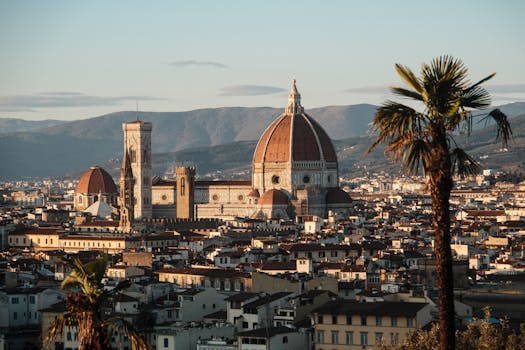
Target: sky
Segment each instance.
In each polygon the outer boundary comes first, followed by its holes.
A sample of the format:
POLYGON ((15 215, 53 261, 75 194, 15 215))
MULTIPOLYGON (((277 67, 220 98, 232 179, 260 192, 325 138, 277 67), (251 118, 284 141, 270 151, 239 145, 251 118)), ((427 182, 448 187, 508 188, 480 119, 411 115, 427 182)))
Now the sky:
POLYGON ((232 0, 151 1, 111 0, 72 1, 68 0, 0 0, 0 118, 77 120, 124 110, 163 112, 230 106, 258 106, 285 107, 292 80, 296 79, 304 108, 365 103, 379 104, 389 97, 388 86, 403 84, 394 69, 394 63, 401 63, 419 72, 421 64, 445 54, 461 59, 469 69, 472 82, 481 79, 495 71, 498 75, 484 85, 492 93, 494 105, 525 100, 525 0, 357 1, 266 0, 262 1, 232 0))

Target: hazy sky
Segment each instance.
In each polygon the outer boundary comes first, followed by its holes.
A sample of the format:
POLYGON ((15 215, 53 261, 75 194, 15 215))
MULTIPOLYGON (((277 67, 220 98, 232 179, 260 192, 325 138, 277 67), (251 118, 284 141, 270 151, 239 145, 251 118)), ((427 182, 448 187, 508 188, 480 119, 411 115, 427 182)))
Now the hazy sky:
POLYGON ((81 119, 123 110, 135 110, 137 101, 140 111, 177 111, 220 106, 262 106, 285 107, 292 79, 296 78, 303 105, 308 108, 330 105, 369 103, 380 104, 388 95, 387 86, 401 83, 394 70, 394 63, 402 63, 419 72, 420 64, 444 53, 462 59, 469 68, 472 80, 480 79, 494 71, 499 74, 486 85, 493 94, 494 104, 525 100, 525 0, 419 1, 292 1, 230 1, 226 0, 202 1, 100 1, 0 0, 0 117, 14 117, 28 119, 81 119))

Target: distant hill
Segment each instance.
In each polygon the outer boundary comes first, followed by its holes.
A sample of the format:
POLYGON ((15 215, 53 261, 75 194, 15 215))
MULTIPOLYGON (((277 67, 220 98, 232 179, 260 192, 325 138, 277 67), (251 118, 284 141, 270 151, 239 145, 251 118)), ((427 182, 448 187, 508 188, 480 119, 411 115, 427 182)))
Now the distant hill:
MULTIPOLYGON (((252 156, 256 141, 272 120, 281 113, 282 109, 264 107, 254 108, 232 107, 167 113, 140 112, 140 119, 153 122, 154 173, 160 175, 169 170, 174 164, 183 162, 197 164, 199 175, 243 177, 244 173, 249 174, 252 156)), ((122 122, 135 119, 136 112, 119 112, 94 118, 64 123, 30 132, 20 132, 0 135, 0 179, 14 179, 33 176, 40 177, 71 175, 75 177, 92 165, 98 164, 117 175, 122 155, 122 122)), ((332 138, 337 149, 342 174, 396 168, 387 161, 380 148, 365 158, 364 153, 372 139, 366 136, 377 106, 362 104, 350 106, 332 106, 306 110, 310 115, 318 120, 332 138)), ((493 158, 499 147, 492 144, 494 133, 493 127, 475 131, 466 148, 480 157, 491 156, 481 159, 484 165, 495 168, 524 166, 523 132, 525 125, 525 103, 514 103, 499 107, 510 116, 522 115, 511 120, 516 142, 509 151, 493 158)))
MULTIPOLYGON (((21 132, 0 135, 0 179, 13 179, 31 176, 39 177, 54 176, 61 176, 67 173, 82 171, 92 165, 104 163, 111 159, 120 158, 122 151, 122 122, 136 119, 136 111, 114 113, 94 118, 69 122, 29 132, 21 132)), ((284 111, 280 108, 261 107, 257 108, 231 107, 227 108, 203 109, 184 112, 170 112, 164 113, 140 112, 140 119, 153 122, 152 148, 154 153, 166 153, 190 148, 214 146, 239 141, 256 140, 275 117, 284 111)), ((363 104, 350 106, 333 106, 313 109, 306 112, 319 121, 333 138, 343 138, 365 134, 375 110, 376 106, 363 104)))
POLYGON ((27 120, 12 118, 0 118, 0 134, 7 133, 15 132, 32 131, 41 129, 61 124, 65 122, 61 120, 53 120, 51 119, 39 121, 31 120, 27 120))
MULTIPOLYGON (((198 175, 213 178, 250 178, 252 157, 257 141, 246 141, 211 147, 188 149, 176 152, 155 155, 154 170, 155 174, 163 174, 167 171, 176 163, 189 163, 197 165, 198 175)), ((473 132, 468 140, 463 136, 457 136, 456 140, 465 150, 479 161, 483 168, 501 169, 503 170, 525 172, 525 114, 510 119, 514 134, 513 140, 507 150, 502 150, 501 145, 495 142, 495 126, 487 126, 473 132)), ((338 157, 340 174, 359 176, 369 172, 387 171, 393 174, 401 171, 399 166, 387 159, 384 153, 384 147, 380 146, 368 155, 364 155, 375 138, 367 136, 358 136, 334 141, 338 157)), ((120 164, 116 164, 112 166, 114 173, 118 171, 120 164)), ((110 163, 107 167, 112 168, 110 163)))

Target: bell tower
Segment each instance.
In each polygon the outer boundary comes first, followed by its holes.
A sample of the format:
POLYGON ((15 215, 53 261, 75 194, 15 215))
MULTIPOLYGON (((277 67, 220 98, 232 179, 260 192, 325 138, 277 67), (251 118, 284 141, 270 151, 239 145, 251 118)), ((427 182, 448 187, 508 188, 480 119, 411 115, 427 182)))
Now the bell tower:
POLYGON ((190 219, 194 219, 194 194, 195 172, 195 167, 186 167, 182 166, 176 168, 176 210, 177 218, 190 219))
POLYGON ((152 175, 151 152, 151 141, 152 123, 138 120, 138 112, 137 119, 132 122, 127 122, 123 123, 124 140, 124 154, 129 154, 130 165, 134 179, 133 194, 134 219, 136 220, 152 218, 152 206, 151 202, 152 196, 152 175))

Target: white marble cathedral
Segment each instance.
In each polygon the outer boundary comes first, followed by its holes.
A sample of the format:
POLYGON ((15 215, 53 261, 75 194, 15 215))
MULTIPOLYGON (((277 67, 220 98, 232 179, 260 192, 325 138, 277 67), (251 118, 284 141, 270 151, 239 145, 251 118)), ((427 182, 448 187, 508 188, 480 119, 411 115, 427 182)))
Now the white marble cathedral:
POLYGON ((253 156, 251 181, 195 181, 195 168, 177 168, 177 179, 170 181, 161 180, 151 183, 151 123, 137 121, 123 124, 125 151, 130 155, 135 182, 134 190, 135 218, 168 217, 199 218, 216 218, 229 219, 235 217, 245 217, 263 219, 290 219, 298 216, 313 215, 327 217, 329 211, 340 213, 346 212, 351 206, 351 198, 346 192, 339 188, 338 163, 334 147, 329 137, 321 126, 311 117, 304 112, 294 80, 289 96, 288 104, 283 113, 272 122, 260 137, 253 156))

